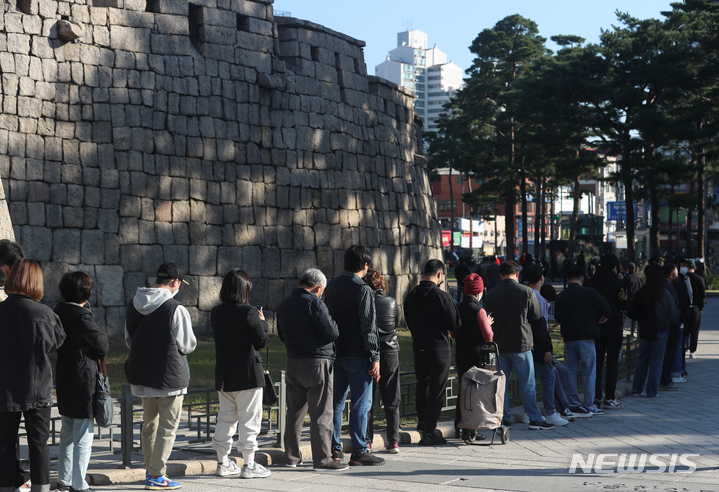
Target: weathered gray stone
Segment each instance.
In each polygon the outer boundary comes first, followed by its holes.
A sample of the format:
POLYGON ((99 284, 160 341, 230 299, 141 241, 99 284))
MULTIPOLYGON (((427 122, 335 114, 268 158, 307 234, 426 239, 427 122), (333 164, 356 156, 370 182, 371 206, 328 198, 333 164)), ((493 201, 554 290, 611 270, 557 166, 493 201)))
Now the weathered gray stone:
POLYGON ((123 283, 123 269, 120 265, 114 266, 99 265, 95 267, 96 274, 95 283, 95 290, 98 296, 98 301, 104 306, 126 306, 125 297, 125 291, 123 283))
POLYGON ((52 260, 56 262, 72 264, 77 264, 80 262, 81 240, 81 234, 79 230, 65 229, 58 229, 53 232, 53 249, 52 260))
POLYGON ((214 246, 198 246, 190 245, 190 268, 189 273, 193 275, 217 275, 217 248, 214 246))
POLYGON ((198 309, 208 311, 219 304, 219 294, 222 283, 222 278, 215 276, 203 276, 199 278, 199 298, 198 309))

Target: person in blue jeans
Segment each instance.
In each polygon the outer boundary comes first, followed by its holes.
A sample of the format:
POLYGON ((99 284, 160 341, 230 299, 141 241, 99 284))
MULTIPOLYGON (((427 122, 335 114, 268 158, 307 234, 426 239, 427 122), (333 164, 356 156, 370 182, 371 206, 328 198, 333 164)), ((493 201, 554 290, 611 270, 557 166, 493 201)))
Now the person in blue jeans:
POLYGON ((555 319, 561 324, 561 332, 565 345, 565 363, 570 375, 570 393, 577 393, 577 379, 580 363, 582 368, 584 392, 584 408, 594 414, 600 414, 604 412, 594 404, 596 377, 596 356, 595 341, 600 335, 600 325, 606 322, 612 313, 611 307, 605 298, 595 290, 587 287, 583 287, 584 277, 584 270, 580 267, 571 267, 568 272, 568 286, 563 292, 559 293, 555 302, 555 319))
POLYGON ((656 397, 660 380, 664 355, 670 327, 679 325, 679 312, 671 295, 665 288, 664 281, 664 272, 657 264, 647 267, 646 274, 646 283, 636 294, 629 306, 627 313, 630 318, 638 321, 639 345, 639 355, 633 382, 632 395, 637 396, 641 395, 646 387, 646 396, 650 398, 656 397))
POLYGON ((370 267, 372 258, 368 248, 358 245, 353 245, 344 254, 344 273, 328 283, 325 293, 325 302, 332 317, 338 326, 339 336, 336 341, 337 355, 334 366, 333 402, 334 410, 334 425, 332 458, 336 461, 341 461, 344 456, 340 439, 343 412, 348 389, 351 393, 351 399, 349 421, 349 431, 352 443, 352 452, 349 463, 353 466, 375 466, 384 464, 384 460, 368 452, 366 437, 368 411, 372 403, 372 381, 380 381, 380 361, 379 336, 377 327, 374 294, 370 286, 362 280, 370 267))
POLYGON ((509 386, 512 369, 517 372, 517 379, 525 410, 530 420, 529 429, 536 430, 551 430, 555 426, 546 422, 539 409, 536 400, 535 377, 532 350, 534 344, 531 323, 538 321, 541 317, 540 305, 533 290, 528 287, 518 283, 519 265, 511 260, 501 264, 499 268, 501 282, 485 295, 484 309, 495 319, 492 326, 494 333, 494 340, 499 348, 501 369, 507 377, 507 386, 505 394, 503 425, 511 425, 511 415, 509 409, 509 386))

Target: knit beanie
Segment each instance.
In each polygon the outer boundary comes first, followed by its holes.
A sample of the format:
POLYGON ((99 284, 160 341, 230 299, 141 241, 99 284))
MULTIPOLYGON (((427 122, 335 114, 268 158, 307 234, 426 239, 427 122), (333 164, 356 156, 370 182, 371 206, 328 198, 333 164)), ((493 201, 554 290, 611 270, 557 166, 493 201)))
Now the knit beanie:
POLYGON ((464 290, 466 294, 470 295, 479 294, 484 290, 484 286, 482 278, 476 273, 472 273, 464 278, 464 290))

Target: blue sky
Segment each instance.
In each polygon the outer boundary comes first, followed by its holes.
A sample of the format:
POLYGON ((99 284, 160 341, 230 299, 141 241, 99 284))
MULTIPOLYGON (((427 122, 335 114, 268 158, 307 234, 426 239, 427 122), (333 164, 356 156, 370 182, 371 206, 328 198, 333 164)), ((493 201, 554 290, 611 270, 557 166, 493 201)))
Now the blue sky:
POLYGON ((641 19, 662 18, 661 11, 670 10, 670 0, 462 0, 456 1, 396 0, 331 1, 327 0, 274 0, 275 11, 291 12, 293 17, 312 21, 366 42, 365 57, 369 74, 374 74, 374 67, 384 60, 389 50, 396 46, 396 34, 407 29, 417 29, 428 33, 430 46, 435 44, 464 70, 470 65, 472 57, 468 47, 479 32, 486 28, 491 28, 496 22, 509 15, 519 14, 537 23, 540 35, 548 39, 555 34, 572 34, 584 37, 589 42, 597 42, 601 29, 610 29, 613 24, 617 24, 615 11, 619 10, 641 19))

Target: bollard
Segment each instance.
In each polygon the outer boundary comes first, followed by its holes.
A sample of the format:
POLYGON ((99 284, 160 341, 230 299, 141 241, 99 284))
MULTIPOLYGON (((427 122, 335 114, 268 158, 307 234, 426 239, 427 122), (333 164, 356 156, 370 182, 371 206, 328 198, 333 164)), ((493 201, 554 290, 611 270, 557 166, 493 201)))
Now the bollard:
POLYGON ((278 398, 277 432, 277 439, 276 446, 281 448, 283 445, 283 437, 285 429, 287 408, 286 401, 286 376, 284 370, 278 370, 278 377, 280 388, 278 398))
POLYGON ((123 384, 122 389, 122 397, 120 400, 121 406, 120 410, 121 438, 121 442, 122 464, 126 469, 130 468, 132 460, 132 453, 134 444, 133 439, 133 396, 131 392, 131 386, 128 384, 123 384))

